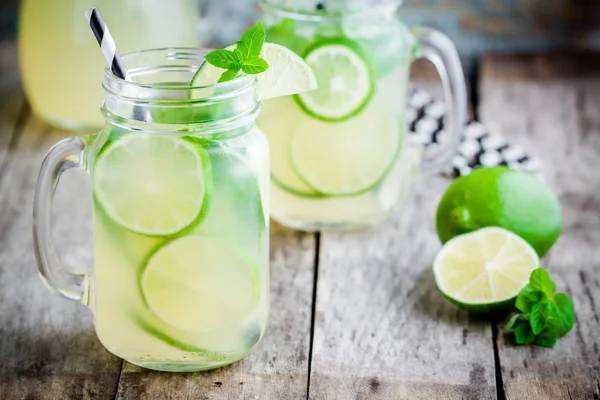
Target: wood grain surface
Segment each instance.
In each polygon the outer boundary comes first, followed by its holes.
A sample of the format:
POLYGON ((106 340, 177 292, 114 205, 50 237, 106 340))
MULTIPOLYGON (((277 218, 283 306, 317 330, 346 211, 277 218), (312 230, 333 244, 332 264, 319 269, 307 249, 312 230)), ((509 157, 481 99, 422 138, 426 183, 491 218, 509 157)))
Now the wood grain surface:
POLYGON ((560 291, 565 291, 573 297, 577 318, 574 329, 551 350, 535 347, 516 346, 508 336, 498 335, 499 358, 506 399, 597 399, 600 395, 600 250, 600 80, 599 57, 595 55, 556 55, 558 56, 496 57, 486 59, 483 65, 479 107, 481 120, 493 131, 505 136, 509 141, 526 149, 536 156, 542 164, 543 175, 560 197, 564 213, 564 232, 556 245, 542 263, 550 272, 560 291))
POLYGON ((436 289, 430 265, 441 247, 434 228, 435 207, 449 181, 440 177, 429 177, 414 184, 412 192, 402 209, 383 225, 366 232, 340 235, 322 234, 319 262, 319 273, 310 394, 310 399, 495 399, 494 358, 490 323, 472 318, 449 303, 436 289))
MULTIPOLYGON (((547 181, 559 194, 564 210, 564 234, 544 262, 562 290, 572 295, 578 315, 575 329, 552 350, 517 345, 501 333, 502 323, 477 319, 455 308, 436 290, 431 271, 432 260, 441 247, 434 228, 435 207, 449 181, 441 177, 424 177, 416 181, 404 205, 379 227, 363 232, 339 234, 300 234, 275 224, 271 230, 271 316, 266 337, 247 358, 231 366, 204 373, 173 374, 148 371, 124 362, 104 349, 94 334, 92 313, 82 305, 63 300, 45 289, 37 275, 31 243, 31 210, 34 187, 41 159, 49 146, 68 134, 53 129, 31 116, 20 89, 14 43, 0 42, 0 399, 215 399, 315 400, 490 399, 600 399, 600 293, 600 176, 600 57, 591 55, 486 58, 477 90, 477 114, 488 127, 539 158, 547 181)), ((56 246, 68 271, 83 271, 92 267, 90 186, 85 173, 69 173, 59 187, 54 213, 56 246)), ((435 92, 429 82, 421 86, 435 92)))

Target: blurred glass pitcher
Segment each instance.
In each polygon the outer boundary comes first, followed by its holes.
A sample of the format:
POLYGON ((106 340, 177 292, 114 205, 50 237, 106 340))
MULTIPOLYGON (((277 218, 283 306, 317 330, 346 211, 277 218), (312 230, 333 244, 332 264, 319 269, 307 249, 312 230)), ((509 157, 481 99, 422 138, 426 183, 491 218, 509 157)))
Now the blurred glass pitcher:
POLYGON ((383 220, 401 203, 416 166, 427 173, 439 172, 449 164, 458 146, 466 109, 466 93, 464 77, 458 54, 452 42, 443 34, 428 28, 409 29, 396 15, 400 0, 262 0, 263 19, 267 28, 267 40, 289 47, 306 60, 315 72, 319 86, 317 90, 292 97, 264 101, 259 125, 269 138, 271 149, 271 216, 283 224, 301 230, 345 230, 371 226, 383 220), (427 58, 437 67, 444 89, 447 111, 444 139, 440 145, 423 155, 420 165, 414 151, 408 147, 406 138, 407 124, 406 113, 410 64, 417 58, 427 58))
POLYGON ((19 53, 21 73, 27 97, 34 112, 45 121, 64 129, 94 129, 102 126, 103 120, 99 107, 102 100, 101 86, 105 62, 84 16, 84 11, 95 6, 99 8, 110 25, 112 34, 122 52, 172 46, 197 46, 196 28, 198 9, 194 0, 73 0, 23 0, 20 13, 19 44, 19 53))

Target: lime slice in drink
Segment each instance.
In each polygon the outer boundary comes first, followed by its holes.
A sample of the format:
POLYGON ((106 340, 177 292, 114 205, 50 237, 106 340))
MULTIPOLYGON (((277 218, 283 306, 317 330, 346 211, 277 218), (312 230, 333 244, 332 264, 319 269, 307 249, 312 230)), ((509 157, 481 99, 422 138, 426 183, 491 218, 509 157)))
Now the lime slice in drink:
POLYGON ((328 121, 342 121, 357 115, 367 106, 374 93, 375 83, 375 74, 359 47, 354 41, 339 39, 327 39, 317 42, 309 48, 305 56, 306 61, 313 70, 317 78, 318 88, 312 91, 299 94, 297 98, 304 110, 312 116, 318 119, 328 121))
POLYGON ((281 99, 270 100, 263 102, 261 115, 259 116, 258 124, 262 130, 268 134, 270 153, 270 165, 271 181, 280 188, 295 195, 306 197, 322 197, 306 184, 298 175, 294 169, 289 155, 290 142, 294 134, 294 128, 300 124, 307 116, 297 105, 292 97, 279 98, 281 99))
MULTIPOLYGON (((272 43, 265 43, 261 52, 260 56, 268 62, 269 68, 264 72, 257 75, 258 85, 258 92, 260 100, 264 100, 272 98, 290 95, 313 90, 316 88, 317 81, 313 72, 306 62, 292 51, 283 46, 272 43)), ((198 70, 192 80, 191 86, 197 86, 216 84, 224 70, 204 62, 198 70)), ((233 50, 236 46, 228 46, 226 50, 233 50)))
POLYGON ((478 313, 491 313, 509 310, 514 306, 515 297, 527 285, 531 272, 539 266, 539 259, 534 249, 524 240, 510 231, 496 227, 487 227, 471 233, 459 236, 447 242, 436 258, 433 267, 436 283, 440 291, 450 300, 462 309, 478 313))
POLYGON ((400 130, 394 116, 386 112, 378 112, 375 107, 369 109, 353 120, 333 124, 317 120, 307 116, 298 126, 290 144, 291 159, 295 170, 300 178, 315 191, 329 196, 343 196, 356 195, 374 188, 386 177, 398 156, 402 143, 400 130))
POLYGON ((174 234, 191 225, 199 216, 207 198, 206 168, 203 164, 207 162, 207 157, 199 152, 192 144, 179 138, 144 134, 131 133, 123 136, 114 142, 98 157, 93 170, 94 190, 97 201, 108 216, 120 225, 134 232, 154 236, 164 236, 174 234))
POLYGON ((237 324, 257 307, 260 293, 256 272, 257 268, 248 261, 233 248, 222 241, 206 237, 188 236, 172 241, 155 252, 149 259, 141 275, 140 284, 141 290, 149 309, 164 322, 177 329, 189 332, 206 332, 237 324))

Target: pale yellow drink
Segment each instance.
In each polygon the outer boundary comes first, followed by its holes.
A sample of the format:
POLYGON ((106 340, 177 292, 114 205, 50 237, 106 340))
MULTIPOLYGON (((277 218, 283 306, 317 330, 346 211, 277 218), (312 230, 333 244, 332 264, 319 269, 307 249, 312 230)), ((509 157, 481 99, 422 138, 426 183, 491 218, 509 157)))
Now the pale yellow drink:
MULTIPOLYGON (((209 369, 235 361, 243 357, 257 344, 265 329, 269 306, 268 287, 268 221, 263 206, 261 180, 266 191, 268 164, 267 147, 262 133, 255 129, 248 132, 242 132, 243 138, 220 139, 211 143, 211 137, 204 137, 205 142, 197 147, 206 161, 214 184, 209 185, 202 217, 189 229, 172 237, 152 237, 131 231, 113 220, 97 199, 94 205, 94 273, 90 280, 93 284, 90 299, 95 316, 95 327, 98 337, 105 347, 118 356, 148 368, 180 371, 209 369), (182 243, 168 259, 169 265, 160 273, 154 275, 165 292, 148 291, 145 275, 160 251, 174 244, 182 243)), ((106 133, 93 139, 105 148, 106 133)), ((90 155, 91 160, 95 165, 102 156, 90 155)), ((92 167, 92 178, 98 187, 98 179, 92 167)), ((127 132, 114 143, 136 133, 127 132)), ((109 199, 119 194, 108 193, 109 199)), ((152 170, 153 165, 146 165, 147 170, 152 170)))
POLYGON ((283 18, 275 12, 265 15, 271 24, 267 39, 286 45, 304 57, 316 73, 319 87, 314 97, 300 96, 265 101, 258 124, 268 137, 271 148, 271 216, 285 225, 301 230, 350 229, 370 226, 382 220, 400 204, 417 169, 418 153, 408 147, 405 138, 407 128, 405 115, 409 73, 413 40, 408 30, 394 18, 371 21, 367 18, 351 22, 317 17, 294 20, 283 18), (347 100, 362 90, 365 94, 353 108, 337 113, 347 100))
POLYGON ((19 53, 21 73, 27 96, 35 113, 48 122, 67 129, 94 128, 101 127, 104 121, 99 109, 102 98, 101 84, 105 62, 94 37, 84 16, 84 11, 95 6, 99 8, 122 53, 151 48, 197 45, 196 26, 198 19, 198 11, 194 0, 24 0, 21 7, 19 26, 19 53))

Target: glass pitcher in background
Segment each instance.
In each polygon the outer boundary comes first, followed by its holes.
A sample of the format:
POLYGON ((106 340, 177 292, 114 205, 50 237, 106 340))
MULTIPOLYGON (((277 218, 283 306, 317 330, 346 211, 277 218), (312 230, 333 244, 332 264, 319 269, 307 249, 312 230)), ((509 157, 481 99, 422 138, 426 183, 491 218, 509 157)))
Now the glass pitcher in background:
POLYGON ((94 129, 102 126, 104 120, 98 108, 103 99, 101 86, 105 62, 84 16, 84 11, 95 6, 101 10, 122 53, 146 49, 172 46, 193 47, 197 45, 198 39, 196 33, 199 11, 195 0, 74 0, 23 0, 20 12, 19 41, 19 53, 21 74, 26 94, 34 113, 47 122, 64 129, 94 129))
POLYGON ((427 28, 408 28, 398 17, 396 12, 401 0, 261 0, 268 40, 288 47, 305 59, 315 72, 318 83, 318 90, 290 97, 264 101, 258 124, 268 137, 271 150, 271 217, 286 226, 305 231, 357 229, 372 226, 386 218, 402 201, 418 163, 418 153, 408 147, 405 139, 407 128, 406 112, 410 65, 417 58, 427 58, 437 67, 444 89, 448 113, 441 145, 426 149, 419 169, 429 173, 441 171, 450 163, 460 141, 460 129, 465 119, 466 93, 464 77, 458 54, 452 42, 440 32, 427 28))

